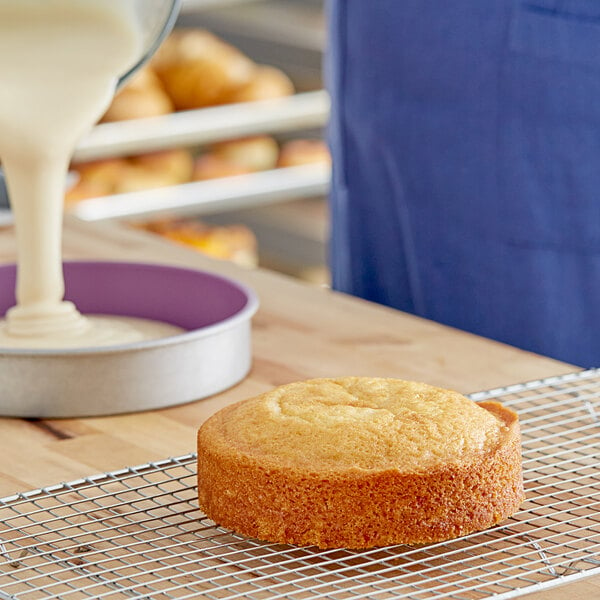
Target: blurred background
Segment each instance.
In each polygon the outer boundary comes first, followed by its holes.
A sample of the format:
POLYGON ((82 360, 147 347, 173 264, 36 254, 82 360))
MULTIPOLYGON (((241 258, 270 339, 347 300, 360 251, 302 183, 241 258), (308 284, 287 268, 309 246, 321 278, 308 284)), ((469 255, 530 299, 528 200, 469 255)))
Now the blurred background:
MULTIPOLYGON (((326 260, 328 218, 325 197, 329 187, 330 159, 323 135, 329 109, 328 96, 323 90, 322 63, 325 35, 322 0, 186 0, 183 4, 175 29, 149 63, 121 87, 105 116, 78 148, 73 161, 65 199, 65 212, 87 221, 117 221, 221 259, 230 260, 247 267, 264 266, 324 287, 330 283, 326 260)), ((10 223, 10 214, 3 209, 1 222, 10 223)))

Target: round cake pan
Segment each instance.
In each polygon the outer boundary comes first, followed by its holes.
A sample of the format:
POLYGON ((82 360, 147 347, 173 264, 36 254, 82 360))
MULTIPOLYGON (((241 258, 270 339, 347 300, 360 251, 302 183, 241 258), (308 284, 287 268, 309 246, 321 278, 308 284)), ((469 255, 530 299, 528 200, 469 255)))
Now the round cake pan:
MULTIPOLYGON (((204 271, 175 267, 123 262, 65 262, 64 267, 66 299, 74 302, 82 313, 127 316, 158 320, 184 328, 184 333, 161 339, 111 347, 50 350, 31 350, 0 348, 0 415, 41 418, 104 415, 160 408, 201 399, 230 387, 245 377, 251 365, 251 319, 258 306, 257 297, 251 290, 236 281, 204 271)), ((0 316, 15 303, 16 266, 3 264, 0 268, 0 316)))

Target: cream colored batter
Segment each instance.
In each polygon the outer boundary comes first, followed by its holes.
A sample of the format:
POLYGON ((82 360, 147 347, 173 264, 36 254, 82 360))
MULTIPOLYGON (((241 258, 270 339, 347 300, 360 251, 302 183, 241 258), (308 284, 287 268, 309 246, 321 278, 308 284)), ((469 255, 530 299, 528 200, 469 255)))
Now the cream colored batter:
POLYGON ((61 251, 62 215, 65 179, 71 155, 79 138, 99 119, 110 103, 119 77, 142 56, 142 37, 134 0, 0 0, 0 157, 5 173, 16 225, 18 268, 16 293, 17 303, 0 323, 0 347, 41 348, 83 347, 120 344, 171 335, 182 330, 163 324, 133 320, 128 323, 120 319, 91 319, 80 314, 72 303, 64 301, 64 286, 61 251))

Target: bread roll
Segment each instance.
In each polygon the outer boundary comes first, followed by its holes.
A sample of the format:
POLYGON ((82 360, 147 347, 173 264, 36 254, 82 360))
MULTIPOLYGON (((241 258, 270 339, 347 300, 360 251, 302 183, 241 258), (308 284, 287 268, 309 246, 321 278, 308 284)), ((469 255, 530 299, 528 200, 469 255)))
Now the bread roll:
POLYGON ((272 169, 276 167, 279 154, 279 147, 275 139, 269 136, 263 135, 217 143, 212 145, 210 149, 210 153, 218 158, 251 171, 259 171, 272 169))
POLYGON ((284 72, 277 68, 265 65, 257 67, 251 80, 247 83, 237 89, 233 90, 225 97, 225 101, 231 103, 236 103, 257 101, 278 98, 288 96, 294 94, 295 90, 294 86, 291 80, 284 72))
POLYGON ((66 203, 72 203, 90 198, 115 194, 132 192, 185 183, 191 181, 194 165, 193 159, 188 150, 174 149, 127 158, 109 159, 78 164, 73 167, 79 178, 76 184, 66 194, 66 203))
POLYGON ((196 181, 200 181, 246 174, 252 171, 243 165, 238 165, 209 153, 197 157, 194 166, 192 178, 196 181))
POLYGON ((188 150, 182 149, 170 149, 136 156, 131 158, 130 163, 134 166, 140 169, 155 173, 161 173, 171 181, 171 185, 179 184, 189 182, 192 177, 194 162, 192 155, 188 150))
POLYGON ((331 164, 331 158, 329 150, 327 146, 323 141, 319 140, 302 139, 289 141, 282 145, 277 164, 280 167, 287 167, 318 163, 331 164))
POLYGON ((243 225, 209 226, 204 223, 193 220, 164 219, 140 225, 146 230, 160 235, 170 240, 186 245, 215 258, 230 260, 244 267, 255 267, 258 261, 257 244, 256 238, 250 229, 243 225))
POLYGON ((151 68, 145 67, 132 77, 125 87, 116 94, 108 110, 102 118, 102 122, 108 122, 165 115, 173 112, 174 106, 155 73, 151 68))
POLYGON ((207 31, 194 29, 195 30, 177 30, 165 41, 153 59, 152 64, 165 89, 177 110, 188 110, 223 103, 230 95, 250 82, 254 75, 256 66, 249 58, 232 46, 226 43, 207 31))

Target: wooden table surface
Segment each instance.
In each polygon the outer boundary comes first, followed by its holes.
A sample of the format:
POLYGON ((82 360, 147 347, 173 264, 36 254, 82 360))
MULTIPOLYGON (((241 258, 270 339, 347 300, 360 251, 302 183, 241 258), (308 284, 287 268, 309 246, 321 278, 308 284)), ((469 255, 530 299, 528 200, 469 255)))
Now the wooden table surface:
MULTIPOLYGON (((147 234, 114 224, 89 224, 68 220, 65 227, 65 258, 128 260, 197 267, 234 277, 252 286, 259 295, 261 306, 253 321, 253 367, 247 378, 235 387, 211 398, 172 408, 136 414, 79 419, 46 420, 0 419, 0 497, 20 491, 194 451, 196 428, 210 415, 224 405, 288 382, 312 377, 354 375, 387 376, 418 380, 458 390, 465 393, 571 372, 574 367, 347 296, 307 285, 269 271, 240 269, 230 263, 215 261, 147 234)), ((530 600, 590 600, 600 597, 600 576, 550 590, 527 595, 530 600)), ((0 262, 14 261, 15 252, 13 231, 6 229, 0 232, 0 262)))

